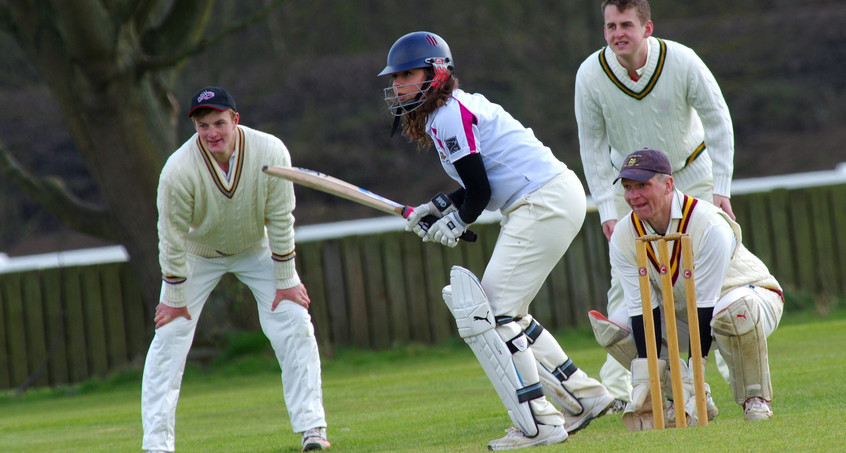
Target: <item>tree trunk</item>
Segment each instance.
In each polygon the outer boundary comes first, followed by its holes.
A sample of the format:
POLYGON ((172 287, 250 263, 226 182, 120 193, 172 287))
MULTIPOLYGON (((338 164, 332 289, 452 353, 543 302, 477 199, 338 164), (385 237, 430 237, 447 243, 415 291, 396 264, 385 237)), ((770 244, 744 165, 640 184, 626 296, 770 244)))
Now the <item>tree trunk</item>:
POLYGON ((101 188, 118 240, 128 251, 148 308, 152 309, 158 303, 161 275, 158 264, 156 195, 158 178, 162 167, 161 155, 167 155, 175 149, 175 129, 172 125, 174 110, 170 105, 162 106, 147 80, 111 79, 107 86, 89 90, 85 80, 74 84, 69 99, 61 99, 62 109, 69 107, 71 111, 65 112, 69 130, 93 177, 101 188), (74 108, 81 103, 87 107, 78 109, 74 108))

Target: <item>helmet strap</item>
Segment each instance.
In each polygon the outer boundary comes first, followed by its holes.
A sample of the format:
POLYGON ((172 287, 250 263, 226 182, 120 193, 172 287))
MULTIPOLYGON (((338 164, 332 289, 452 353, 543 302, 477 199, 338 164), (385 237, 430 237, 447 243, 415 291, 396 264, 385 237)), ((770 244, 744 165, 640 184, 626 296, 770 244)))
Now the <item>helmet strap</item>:
POLYGON ((400 124, 401 118, 401 116, 395 116, 394 119, 393 125, 391 131, 390 137, 393 137, 398 129, 400 124))

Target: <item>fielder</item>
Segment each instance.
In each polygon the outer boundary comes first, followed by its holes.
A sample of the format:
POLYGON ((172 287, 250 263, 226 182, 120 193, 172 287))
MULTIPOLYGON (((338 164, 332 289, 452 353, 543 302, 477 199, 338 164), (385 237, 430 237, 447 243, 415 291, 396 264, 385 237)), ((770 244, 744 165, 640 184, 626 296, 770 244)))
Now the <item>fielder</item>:
POLYGON ((462 187, 448 195, 440 194, 430 202, 419 205, 407 220, 407 230, 416 232, 422 239, 455 248, 461 234, 487 209, 502 212, 501 232, 481 281, 464 268, 452 268, 450 285, 444 288, 444 299, 456 319, 459 332, 474 351, 503 402, 514 425, 503 438, 490 441, 489 449, 502 450, 558 443, 606 412, 613 400, 604 387, 573 364, 552 335, 529 314, 529 306, 551 270, 561 258, 582 225, 586 211, 585 193, 576 175, 527 129, 500 107, 479 94, 470 94, 460 89, 450 49, 443 39, 431 32, 413 32, 398 39, 388 52, 387 65, 379 75, 391 77, 391 85, 384 90, 389 111, 396 117, 394 131, 401 123, 403 134, 422 149, 433 146, 446 173, 462 187), (440 218, 427 230, 418 223, 429 214, 440 218))
MULTIPOLYGON (((629 430, 638 431, 653 428, 645 336, 635 243, 637 237, 647 234, 687 233, 690 237, 694 259, 695 288, 700 326, 687 326, 686 304, 675 304, 681 346, 691 327, 699 329, 704 365, 709 350, 715 345, 725 359, 729 372, 729 381, 735 401, 742 406, 746 421, 772 418, 771 401, 773 397, 768 361, 767 338, 777 327, 783 312, 783 298, 781 288, 764 263, 743 246, 740 226, 725 212, 711 204, 684 194, 675 188, 670 161, 659 151, 644 149, 629 154, 615 182, 619 180, 632 211, 618 223, 610 242, 611 264, 620 277, 626 306, 602 320, 598 338, 617 361, 631 368, 633 388, 631 401, 624 410, 623 423, 629 430)), ((657 253, 650 244, 647 248, 651 263, 647 267, 652 291, 652 305, 659 356, 659 368, 664 372, 677 365, 682 369, 684 395, 680 401, 669 389, 669 372, 663 378, 663 393, 670 396, 666 418, 671 426, 677 413, 686 413, 690 424, 696 424, 692 363, 667 363, 666 348, 661 348, 662 323, 661 276, 657 269, 657 253)), ((671 242, 670 270, 673 277, 673 292, 675 300, 685 300, 684 278, 679 278, 680 243, 671 242)), ((706 383, 709 420, 718 414, 706 383)))
MULTIPOLYGON (((604 234, 610 240, 618 220, 629 210, 619 187, 611 184, 627 152, 647 147, 661 150, 668 154, 678 186, 684 193, 714 203, 734 219, 729 198, 734 156, 733 128, 729 110, 714 76, 693 50, 679 43, 654 37, 648 0, 604 0, 601 5, 604 21, 604 35, 607 46, 592 54, 584 61, 577 72, 574 104, 580 143, 580 153, 588 186, 597 206, 604 234)), ((609 357, 599 374, 602 382, 618 400, 629 401, 631 389, 628 372, 609 357)), ((608 314, 623 307, 624 303, 618 279, 612 272, 608 300, 608 314)))
POLYGON ((329 449, 322 398, 320 360, 308 308, 311 300, 295 269, 294 228, 293 210, 296 205, 292 182, 262 174, 263 165, 290 166, 290 154, 279 138, 240 125, 235 102, 223 88, 206 87, 192 97, 189 114, 197 133, 170 156, 161 173, 157 201, 159 213, 158 229, 160 262, 163 278, 161 301, 155 313, 156 332, 146 359, 142 387, 143 450, 154 452, 171 452, 175 450, 175 416, 185 362, 203 306, 224 273, 233 273, 250 288, 256 299, 262 330, 271 342, 281 369, 285 402, 294 432, 302 432, 302 451, 329 449))

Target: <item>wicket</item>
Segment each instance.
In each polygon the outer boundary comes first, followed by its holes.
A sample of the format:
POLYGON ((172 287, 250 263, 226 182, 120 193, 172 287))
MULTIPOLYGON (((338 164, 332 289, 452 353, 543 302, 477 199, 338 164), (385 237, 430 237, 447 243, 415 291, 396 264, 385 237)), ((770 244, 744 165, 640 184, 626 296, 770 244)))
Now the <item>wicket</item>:
POLYGON ((672 233, 664 236, 656 235, 645 235, 638 238, 636 244, 640 291, 642 300, 644 329, 646 336, 647 356, 654 424, 654 429, 664 429, 665 425, 660 377, 658 371, 658 352, 653 319, 646 247, 648 243, 657 242, 658 250, 658 266, 661 277, 661 287, 669 353, 669 365, 671 373, 671 384, 675 402, 682 400, 680 406, 676 405, 676 426, 684 428, 687 424, 683 400, 675 395, 683 395, 681 370, 679 369, 680 357, 673 291, 673 285, 667 241, 680 241, 682 256, 680 275, 685 279, 686 302, 688 317, 691 361, 693 369, 697 418, 699 426, 706 426, 708 422, 703 365, 696 300, 692 249, 689 235, 682 233, 672 233))

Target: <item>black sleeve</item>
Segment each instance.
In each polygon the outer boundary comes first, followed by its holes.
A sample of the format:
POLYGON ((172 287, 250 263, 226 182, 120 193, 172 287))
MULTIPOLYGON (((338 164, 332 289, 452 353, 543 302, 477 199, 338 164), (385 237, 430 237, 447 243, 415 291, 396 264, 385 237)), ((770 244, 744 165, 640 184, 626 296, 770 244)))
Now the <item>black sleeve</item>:
POLYGON ((491 191, 486 171, 480 153, 474 153, 457 160, 454 164, 458 174, 464 184, 463 188, 449 194, 450 198, 455 205, 459 207, 458 213, 462 221, 468 224, 475 222, 490 201, 491 191))

